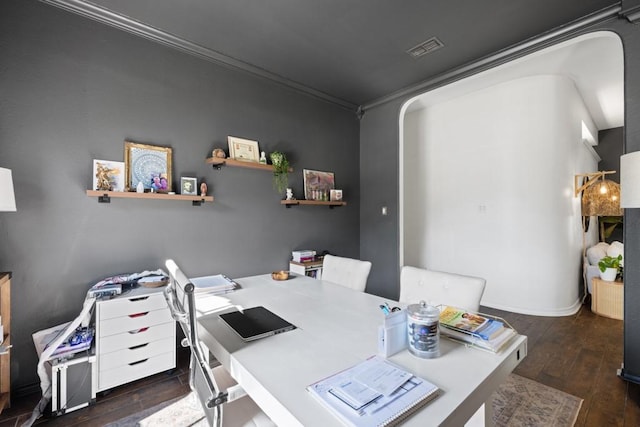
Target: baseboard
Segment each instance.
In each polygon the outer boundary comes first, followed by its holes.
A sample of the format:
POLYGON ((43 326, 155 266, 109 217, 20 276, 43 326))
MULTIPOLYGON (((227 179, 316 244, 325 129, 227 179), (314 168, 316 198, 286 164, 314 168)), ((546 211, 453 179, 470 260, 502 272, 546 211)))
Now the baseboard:
POLYGON ((496 309, 520 314, 540 316, 553 317, 569 316, 577 313, 583 304, 579 298, 571 306, 552 310, 535 310, 519 307, 500 304, 494 304, 489 301, 482 301, 480 305, 496 309))

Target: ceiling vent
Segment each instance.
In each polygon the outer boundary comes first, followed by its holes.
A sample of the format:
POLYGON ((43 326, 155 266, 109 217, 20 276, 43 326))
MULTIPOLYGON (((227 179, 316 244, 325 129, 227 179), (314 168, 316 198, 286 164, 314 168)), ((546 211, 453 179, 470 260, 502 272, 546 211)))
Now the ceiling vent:
POLYGON ((407 50, 407 52, 412 58, 416 59, 441 48, 445 46, 437 37, 433 37, 407 50))

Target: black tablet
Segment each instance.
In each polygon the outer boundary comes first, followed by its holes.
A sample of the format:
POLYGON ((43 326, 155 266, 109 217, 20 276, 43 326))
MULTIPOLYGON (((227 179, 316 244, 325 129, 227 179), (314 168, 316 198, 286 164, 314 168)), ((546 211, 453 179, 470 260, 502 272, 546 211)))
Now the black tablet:
POLYGON ((297 327, 288 322, 262 306, 259 306, 239 311, 221 314, 218 316, 226 323, 240 336, 243 341, 251 341, 291 330, 297 327))

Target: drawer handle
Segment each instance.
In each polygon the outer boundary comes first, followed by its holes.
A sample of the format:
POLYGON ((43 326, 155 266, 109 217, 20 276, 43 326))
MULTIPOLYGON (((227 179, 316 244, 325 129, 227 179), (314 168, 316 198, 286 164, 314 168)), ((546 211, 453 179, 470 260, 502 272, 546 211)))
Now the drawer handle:
POLYGON ((137 345, 132 347, 129 347, 129 350, 133 350, 137 349, 142 348, 148 345, 148 343, 144 343, 144 344, 137 345))
POLYGON ((141 313, 137 313, 129 315, 130 318, 135 318, 145 316, 150 313, 148 312, 143 312, 141 313))
POLYGON ((134 330, 128 331, 128 333, 133 334, 141 333, 146 331, 150 328, 146 327, 145 328, 141 328, 137 330, 134 330))
POLYGON ((149 358, 138 361, 130 363, 129 362, 129 366, 133 366, 138 364, 146 362, 148 359, 149 358))
POLYGON ((144 297, 133 298, 129 299, 130 302, 134 302, 141 301, 145 300, 149 298, 148 296, 144 296, 144 297))

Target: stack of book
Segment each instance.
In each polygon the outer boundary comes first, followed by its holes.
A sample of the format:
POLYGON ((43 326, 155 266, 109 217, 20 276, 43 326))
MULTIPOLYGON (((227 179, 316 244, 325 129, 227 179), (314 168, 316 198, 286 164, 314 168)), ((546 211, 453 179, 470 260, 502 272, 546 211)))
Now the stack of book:
POLYGON ((194 290, 196 294, 223 294, 235 290, 238 286, 238 284, 223 274, 193 278, 189 279, 194 286, 194 290))
POLYGON ((448 306, 441 307, 440 317, 441 333, 454 339, 468 343, 474 346, 494 352, 498 352, 513 337, 518 333, 502 319, 482 314, 474 313, 461 309, 448 306))
POLYGON ((314 250, 299 250, 297 251, 292 251, 292 260, 298 262, 304 262, 313 261, 317 252, 314 250))

